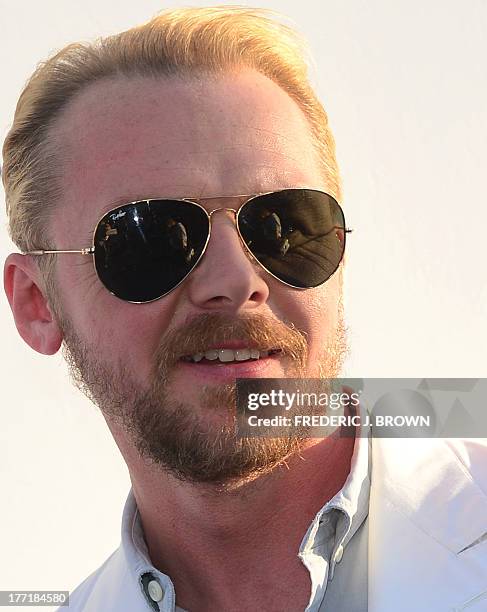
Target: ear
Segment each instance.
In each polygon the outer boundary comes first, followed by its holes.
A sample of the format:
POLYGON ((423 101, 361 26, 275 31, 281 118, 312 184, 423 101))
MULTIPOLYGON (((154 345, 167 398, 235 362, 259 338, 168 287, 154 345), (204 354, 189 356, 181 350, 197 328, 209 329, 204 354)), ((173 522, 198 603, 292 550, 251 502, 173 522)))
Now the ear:
POLYGON ((14 318, 17 329, 20 335, 29 346, 39 353, 50 355, 56 353, 60 348, 63 336, 41 287, 39 270, 31 256, 14 253, 7 257, 4 268, 4 287, 14 318))

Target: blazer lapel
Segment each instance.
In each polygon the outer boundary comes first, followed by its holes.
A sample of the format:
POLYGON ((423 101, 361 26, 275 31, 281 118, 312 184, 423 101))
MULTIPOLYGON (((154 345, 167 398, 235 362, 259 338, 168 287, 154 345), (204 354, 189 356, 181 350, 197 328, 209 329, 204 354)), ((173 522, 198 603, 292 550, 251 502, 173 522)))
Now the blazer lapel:
POLYGON ((449 610, 464 610, 475 612, 487 609, 487 444, 484 440, 402 439, 373 438, 372 443, 372 470, 369 525, 369 612, 398 612, 414 610, 418 612, 441 612, 449 610))

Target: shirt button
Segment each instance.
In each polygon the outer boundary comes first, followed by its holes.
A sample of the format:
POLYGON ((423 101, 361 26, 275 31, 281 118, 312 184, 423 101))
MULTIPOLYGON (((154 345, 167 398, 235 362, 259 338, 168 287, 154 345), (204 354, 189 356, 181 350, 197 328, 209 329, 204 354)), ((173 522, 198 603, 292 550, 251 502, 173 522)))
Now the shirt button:
POLYGON ((342 559, 344 550, 342 545, 339 545, 339 546, 336 551, 334 557, 335 562, 339 564, 342 559))
POLYGON ((153 601, 158 602, 162 600, 164 593, 162 588, 158 581, 153 579, 148 583, 147 587, 148 593, 150 597, 153 601))

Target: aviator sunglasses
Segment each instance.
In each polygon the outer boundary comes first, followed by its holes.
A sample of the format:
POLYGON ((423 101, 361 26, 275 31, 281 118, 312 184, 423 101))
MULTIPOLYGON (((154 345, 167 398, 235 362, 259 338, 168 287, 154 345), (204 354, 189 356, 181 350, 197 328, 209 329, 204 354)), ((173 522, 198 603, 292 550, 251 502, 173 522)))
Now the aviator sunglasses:
POLYGON ((151 302, 165 296, 181 284, 196 267, 203 257, 210 238, 212 216, 220 210, 233 213, 238 234, 250 257, 276 279, 288 286, 299 289, 314 288, 326 282, 338 268, 344 254, 346 233, 351 232, 345 225, 344 213, 336 200, 326 192, 305 188, 294 188, 249 196, 227 196, 177 199, 153 198, 127 203, 106 212, 95 227, 92 246, 76 250, 38 250, 25 252, 31 255, 66 253, 92 255, 96 272, 101 282, 113 295, 128 302, 139 303, 151 302), (208 212, 199 202, 222 198, 229 199, 246 199, 238 209, 222 207, 208 212))

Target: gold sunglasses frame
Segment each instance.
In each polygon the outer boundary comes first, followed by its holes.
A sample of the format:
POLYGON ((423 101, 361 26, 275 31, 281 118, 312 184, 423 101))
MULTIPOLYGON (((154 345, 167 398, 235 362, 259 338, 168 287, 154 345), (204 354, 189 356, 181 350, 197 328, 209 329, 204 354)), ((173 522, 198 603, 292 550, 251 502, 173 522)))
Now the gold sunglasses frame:
MULTIPOLYGON (((79 249, 57 250, 40 249, 24 252, 24 255, 39 256, 53 254, 71 254, 92 255, 95 272, 100 282, 107 291, 122 301, 137 304, 145 304, 156 301, 168 295, 184 282, 200 263, 206 251, 211 235, 212 224, 211 219, 213 214, 220 211, 226 211, 234 213, 234 220, 238 236, 245 250, 258 265, 274 278, 285 285, 295 289, 304 290, 315 287, 299 287, 286 282, 276 276, 259 261, 246 244, 241 233, 238 220, 241 210, 253 200, 263 196, 290 191, 313 191, 326 195, 336 202, 340 209, 345 223, 345 216, 342 208, 338 201, 330 194, 322 190, 305 187, 300 187, 260 193, 249 195, 245 194, 241 195, 222 196, 173 198, 165 197, 150 197, 120 204, 103 213, 96 224, 93 233, 92 246, 79 249), (108 215, 120 208, 145 202, 149 203, 153 201, 161 201, 184 202, 196 205, 207 215, 209 224, 208 235, 203 250, 195 263, 183 278, 173 288, 161 295, 150 300, 142 301, 127 300, 118 296, 107 288, 99 276, 95 260, 95 236, 101 221, 108 215), (211 200, 224 199, 241 199, 246 198, 238 209, 226 207, 221 207, 208 211, 199 203, 211 200)), ((346 234, 354 231, 346 227, 334 226, 330 229, 344 229, 344 235, 342 256, 339 263, 342 261, 346 245, 346 234)), ((319 286, 331 278, 338 268, 339 264, 334 272, 324 281, 319 286)))

